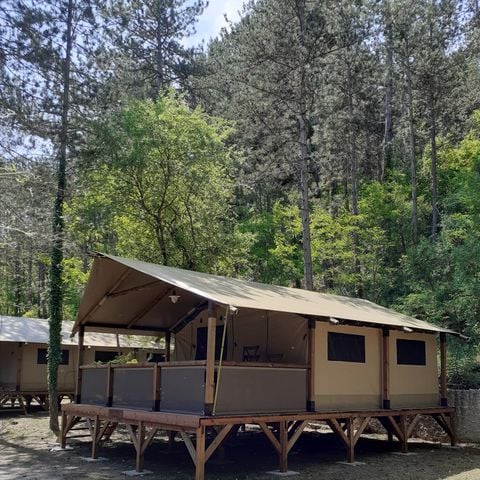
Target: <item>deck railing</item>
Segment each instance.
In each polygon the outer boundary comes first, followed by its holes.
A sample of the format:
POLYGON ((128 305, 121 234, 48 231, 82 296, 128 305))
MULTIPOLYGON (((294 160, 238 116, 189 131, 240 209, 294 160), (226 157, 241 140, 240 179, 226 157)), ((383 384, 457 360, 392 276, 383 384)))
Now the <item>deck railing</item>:
MULTIPOLYGON (((159 411, 204 414, 206 361, 147 363, 120 365, 94 365, 82 366, 81 403, 97 405, 134 408, 159 411)), ((303 365, 249 362, 232 362, 224 361, 221 367, 216 366, 216 379, 221 368, 220 380, 215 384, 218 390, 214 414, 273 413, 300 411, 305 410, 306 402, 307 367, 303 365)))

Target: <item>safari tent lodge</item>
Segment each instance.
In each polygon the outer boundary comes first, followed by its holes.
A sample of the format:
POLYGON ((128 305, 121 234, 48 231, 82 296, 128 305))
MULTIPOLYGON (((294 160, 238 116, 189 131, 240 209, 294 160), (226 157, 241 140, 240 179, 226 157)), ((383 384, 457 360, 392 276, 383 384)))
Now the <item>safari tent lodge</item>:
MULTIPOLYGON (((48 321, 44 319, 6 316, 0 316, 0 409, 6 409, 10 412, 14 409, 25 411, 32 401, 47 409, 47 367, 48 321)), ((97 362, 109 362, 120 356, 130 356, 140 362, 152 361, 156 362, 164 360, 164 350, 152 339, 90 332, 85 336, 83 360, 84 364, 93 364, 97 362)), ((62 327, 62 357, 58 375, 58 392, 60 401, 64 398, 74 398, 77 365, 77 336, 70 338, 73 322, 66 321, 62 327)))
POLYGON ((61 442, 64 447, 70 431, 81 419, 91 424, 93 457, 98 456, 98 448, 118 424, 126 425, 137 452, 136 470, 143 470, 143 454, 159 430, 180 434, 194 463, 196 480, 204 479, 205 464, 219 446, 243 424, 257 424, 270 441, 278 455, 280 472, 286 472, 289 452, 309 422, 324 421, 346 446, 348 460, 353 462, 355 445, 371 419, 378 419, 389 435, 398 438, 402 451, 407 452, 407 442, 420 416, 432 416, 455 444, 455 410, 447 405, 446 386, 446 336, 455 332, 392 311, 368 301, 211 275, 101 254, 97 253, 73 330, 79 337, 79 356, 75 403, 63 406, 61 442), (166 342, 166 363, 140 363, 132 366, 88 365, 82 347, 89 331, 129 334, 163 335, 166 342))

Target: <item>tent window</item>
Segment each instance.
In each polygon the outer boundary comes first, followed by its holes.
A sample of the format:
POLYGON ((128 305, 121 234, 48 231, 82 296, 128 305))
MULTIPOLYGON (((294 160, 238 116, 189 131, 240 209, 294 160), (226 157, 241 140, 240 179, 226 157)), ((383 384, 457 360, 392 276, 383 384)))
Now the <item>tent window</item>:
POLYGON ((328 335, 328 361, 335 361, 350 362, 361 363, 365 363, 365 338, 363 335, 359 335, 339 333, 329 332, 328 335))
POLYGON ((100 362, 105 363, 115 360, 118 355, 118 352, 114 351, 95 351, 95 357, 94 361, 96 362, 100 362))
POLYGON ((397 339, 396 343, 397 349, 397 365, 419 365, 421 366, 426 365, 426 347, 424 341, 415 340, 397 339))
POLYGON ((149 353, 147 356, 147 361, 150 362, 158 363, 161 362, 165 362, 165 354, 161 353, 149 353))
MULTIPOLYGON (((207 341, 208 327, 201 327, 197 328, 197 332, 196 351, 195 360, 206 360, 207 346, 207 341)), ((220 359, 220 355, 223 332, 224 327, 221 325, 216 327, 215 354, 215 359, 218 360, 220 359)), ((226 358, 227 350, 227 342, 225 342, 223 358, 224 359, 226 358)))
MULTIPOLYGON (((37 364, 47 364, 47 349, 43 348, 39 348, 38 350, 37 348, 37 364)), ((68 365, 69 363, 69 350, 61 350, 61 358, 60 365, 68 365)))

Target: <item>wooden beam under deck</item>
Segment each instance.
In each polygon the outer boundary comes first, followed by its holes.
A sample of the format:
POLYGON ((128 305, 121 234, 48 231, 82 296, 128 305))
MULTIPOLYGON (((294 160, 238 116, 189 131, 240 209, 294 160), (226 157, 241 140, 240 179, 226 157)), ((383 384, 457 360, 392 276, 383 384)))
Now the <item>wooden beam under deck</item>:
POLYGON ((452 444, 456 442, 455 421, 455 409, 451 407, 438 407, 411 409, 383 409, 367 411, 305 412, 296 412, 284 414, 232 415, 215 417, 165 412, 157 412, 80 404, 69 404, 62 407, 62 426, 60 440, 63 449, 66 444, 68 432, 84 417, 91 426, 90 431, 92 438, 92 456, 97 455, 100 443, 109 437, 118 424, 125 424, 136 449, 136 471, 143 471, 143 455, 159 430, 180 433, 195 466, 195 480, 204 480, 206 462, 225 441, 232 432, 236 432, 238 426, 245 424, 257 424, 270 441, 279 458, 279 470, 285 472, 288 467, 288 454, 310 421, 326 421, 345 446, 348 460, 353 463, 355 447, 371 418, 378 418, 387 431, 399 439, 402 451, 407 452, 407 443, 421 415, 432 416, 450 437, 452 444), (206 431, 208 427, 215 427, 216 437, 207 443, 206 431))

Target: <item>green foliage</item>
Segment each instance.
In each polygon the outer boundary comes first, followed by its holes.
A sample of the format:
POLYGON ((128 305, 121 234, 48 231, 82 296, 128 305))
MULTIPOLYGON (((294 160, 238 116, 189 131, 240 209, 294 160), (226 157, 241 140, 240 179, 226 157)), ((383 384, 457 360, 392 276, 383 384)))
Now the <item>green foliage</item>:
POLYGON ((69 213, 72 236, 88 250, 101 250, 160 263, 194 269, 229 273, 242 268, 242 245, 249 243, 236 228, 234 222, 232 169, 236 153, 224 143, 232 131, 224 121, 207 115, 199 108, 190 110, 182 99, 171 93, 155 101, 133 102, 118 113, 96 125, 96 134, 91 140, 90 150, 94 157, 85 173, 84 181, 78 186, 79 193, 70 204, 69 213))

